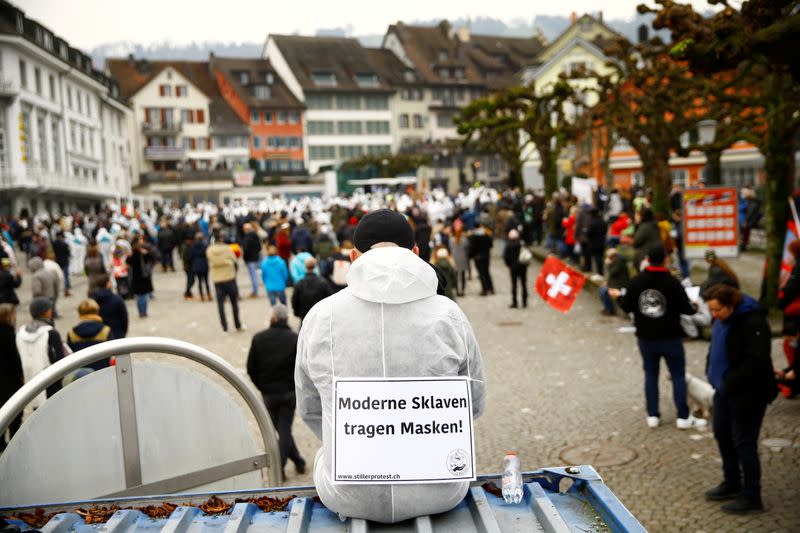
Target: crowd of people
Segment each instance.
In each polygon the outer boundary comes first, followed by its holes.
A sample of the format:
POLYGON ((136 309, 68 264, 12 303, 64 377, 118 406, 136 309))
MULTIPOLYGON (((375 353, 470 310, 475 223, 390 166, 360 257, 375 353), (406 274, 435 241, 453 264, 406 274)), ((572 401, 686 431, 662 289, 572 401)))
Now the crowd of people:
MULTIPOLYGON (((749 324, 754 335, 765 330, 762 308, 741 290, 737 274, 711 250, 706 256, 708 274, 693 299, 686 294, 692 283, 681 237, 681 186, 673 187, 668 217, 653 212, 650 191, 596 191, 592 198, 578 198, 562 190, 547 198, 539 193, 475 188, 451 197, 438 190, 426 193, 358 193, 346 198, 288 200, 277 197, 251 205, 216 206, 211 204, 144 210, 126 210, 110 206, 95 214, 21 216, 0 221, 3 232, 0 275, 0 336, 14 339, 18 357, 4 357, 2 402, 31 377, 66 354, 106 340, 126 337, 128 325, 127 299, 133 299, 140 319, 148 318, 148 304, 156 292, 154 270, 185 272, 184 300, 195 301, 195 283, 200 302, 216 301, 221 329, 229 332, 226 304, 230 304, 235 330, 247 329, 240 315, 239 269, 247 272, 246 297, 268 301, 272 318, 270 329, 254 336, 246 369, 260 390, 280 436, 282 460, 292 460, 298 473, 307 468, 290 435, 296 401, 293 370, 299 341, 288 325, 289 308, 300 321, 302 334, 317 303, 350 287, 347 297, 392 303, 409 295, 359 294, 361 283, 375 291, 374 281, 360 279, 353 262, 375 245, 367 231, 385 232, 385 224, 398 226, 392 217, 399 212, 410 229, 408 241, 393 239, 394 245, 411 250, 430 270, 430 274, 416 273, 415 283, 434 275, 436 294, 453 301, 467 294, 473 277, 477 279, 475 293, 485 298, 496 294, 490 262, 499 255, 508 271, 512 310, 528 307, 527 271, 536 246, 603 278, 599 291, 603 315, 616 315, 620 309, 633 319, 644 366, 648 427, 659 427, 658 380, 661 357, 670 369, 679 430, 705 425, 688 411, 683 339, 711 334, 708 379, 714 387, 714 431, 722 454, 725 482, 706 495, 711 499, 739 498, 725 510, 744 512, 761 508, 756 437, 771 393, 752 396, 750 388, 781 390, 787 398, 797 394, 795 350, 800 336, 800 271, 797 265, 781 295, 788 368, 772 373, 769 346, 740 336, 739 322, 749 324), (54 325, 60 296, 70 296, 74 276, 87 276, 87 294, 78 307, 79 321, 62 340, 54 325), (31 277, 30 323, 19 327, 17 318, 23 264, 31 277), (384 226, 360 224, 375 212, 388 213, 384 226), (758 383, 736 381, 736 373, 754 371, 761 377, 758 383), (263 354, 271 352, 275 356, 265 363, 263 354), (275 375, 264 369, 281 368, 275 375)), ((761 211, 754 191, 743 187, 739 212, 743 249, 749 245, 750 229, 757 226, 761 211)), ((64 380, 69 381, 113 363, 104 360, 64 380)), ((57 392, 54 384, 38 401, 57 392)), ((798 259, 800 242, 789 247, 798 259)))

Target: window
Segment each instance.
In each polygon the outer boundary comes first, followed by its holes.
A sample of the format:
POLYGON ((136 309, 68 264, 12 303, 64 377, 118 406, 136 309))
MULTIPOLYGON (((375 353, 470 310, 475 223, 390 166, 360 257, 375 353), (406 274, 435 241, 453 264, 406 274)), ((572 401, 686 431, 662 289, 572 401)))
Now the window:
POLYGON ((441 62, 447 61, 448 57, 448 54, 446 50, 439 50, 438 55, 438 60, 441 62))
POLYGON ((423 116, 420 114, 414 114, 413 117, 413 128, 423 128, 423 116))
POLYGON ((315 85, 319 86, 332 87, 337 85, 336 77, 334 73, 329 71, 312 71, 312 80, 315 85))
POLYGON ((41 168, 44 170, 49 170, 49 158, 47 140, 47 131, 45 127, 45 117, 43 112, 39 111, 37 115, 37 127, 38 139, 39 157, 41 168))
POLYGON ((76 91, 76 95, 77 109, 78 113, 82 114, 83 112, 83 100, 81 96, 81 94, 77 89, 76 91))
POLYGON ((72 95, 72 88, 67 86, 68 109, 72 109, 73 104, 72 95))
POLYGON ((337 124, 337 130, 339 134, 351 135, 354 134, 362 134, 362 127, 361 122, 357 121, 339 121, 337 124))
POLYGON ((408 128, 409 126, 409 115, 407 114, 403 114, 399 115, 399 127, 402 128, 408 128))
POLYGON ((273 113, 271 112, 264 112, 264 122, 267 124, 272 124, 273 120, 273 113))
POLYGON ((454 127, 453 117, 453 113, 437 113, 436 117, 437 119, 437 126, 443 128, 450 128, 454 127))
POLYGON ((57 173, 62 172, 61 151, 60 127, 61 127, 59 120, 51 116, 51 136, 53 148, 53 170, 57 173))
POLYGON ((85 99, 85 104, 86 112, 87 116, 93 116, 91 101, 88 93, 84 93, 85 99))
POLYGON ((409 82, 413 82, 417 79, 413 70, 406 70, 404 74, 404 77, 405 81, 409 82))
POLYGON ((162 97, 168 97, 172 96, 172 88, 170 85, 166 84, 162 84, 160 85, 159 86, 159 95, 162 97))
POLYGON ((454 76, 455 78, 459 79, 463 79, 465 75, 465 73, 464 69, 459 67, 460 68, 456 68, 453 70, 454 76))
POLYGON ((196 122, 199 123, 203 123, 205 122, 204 117, 204 111, 203 109, 199 109, 197 110, 196 111, 196 122))
POLYGON ((250 82, 249 72, 243 71, 236 73, 237 77, 238 76, 240 84, 244 85, 248 85, 250 82))
POLYGON ((308 135, 330 135, 334 134, 334 121, 310 121, 307 123, 308 127, 308 135))
POLYGON ((259 123, 260 121, 260 113, 257 111, 252 111, 251 114, 251 122, 255 124, 259 123))
POLYGON ((388 145, 371 145, 366 148, 369 155, 376 155, 389 154, 391 151, 391 147, 388 145))
POLYGON ((390 129, 389 122, 387 121, 366 121, 366 132, 369 134, 388 134, 390 129))
POLYGON ((676 169, 670 171, 672 182, 674 184, 679 184, 685 186, 688 184, 688 171, 685 169, 676 169))
POLYGON ((377 87, 379 84, 379 80, 377 75, 373 73, 356 73, 356 82, 358 86, 363 87, 377 87))
POLYGON ((281 111, 277 112, 277 124, 286 124, 286 123, 288 119, 288 115, 286 111, 281 111))
POLYGON ((41 95, 42 93, 41 72, 39 68, 34 68, 34 76, 35 90, 38 95, 41 95))
POLYGON ((94 136, 92 131, 87 128, 86 134, 87 132, 88 148, 88 155, 94 156, 95 155, 94 144, 94 136))
POLYGON ((179 97, 186 97, 188 96, 187 87, 186 85, 176 85, 175 90, 176 88, 176 96, 179 97))
POLYGON ((370 95, 365 98, 365 108, 369 110, 389 110, 388 98, 387 96, 377 95, 370 95))
POLYGON ((25 60, 19 60, 20 82, 22 89, 27 89, 28 85, 27 84, 27 66, 25 60))
POLYGON ((182 145, 185 150, 192 150, 194 146, 194 139, 193 139, 189 137, 184 137, 182 140, 182 145))
POLYGON ((50 99, 54 101, 56 101, 55 80, 54 76, 50 75, 49 78, 49 89, 50 99))
POLYGON ((188 124, 194 123, 194 113, 192 109, 182 109, 181 112, 181 119, 183 123, 188 124))
POLYGON ((324 160, 335 159, 335 146, 309 146, 309 158, 312 160, 324 160))
POLYGON ((336 97, 336 108, 342 110, 361 110, 361 98, 356 95, 340 95, 336 97))
POLYGON ((289 123, 292 124, 299 124, 300 122, 300 112, 296 111, 293 111, 289 113, 289 123))
POLYGON ((444 79, 449 78, 450 74, 450 69, 446 68, 443 68, 439 69, 439 76, 444 79))
POLYGON ((266 100, 271 98, 271 91, 269 86, 265 85, 255 85, 252 89, 252 93, 254 98, 261 100, 266 100))
POLYGON ((328 110, 333 109, 333 98, 329 95, 316 95, 312 94, 308 96, 306 102, 309 109, 313 109, 328 110))
POLYGON ((351 159, 359 157, 364 154, 364 147, 359 145, 350 145, 346 146, 339 146, 339 155, 341 159, 351 159))

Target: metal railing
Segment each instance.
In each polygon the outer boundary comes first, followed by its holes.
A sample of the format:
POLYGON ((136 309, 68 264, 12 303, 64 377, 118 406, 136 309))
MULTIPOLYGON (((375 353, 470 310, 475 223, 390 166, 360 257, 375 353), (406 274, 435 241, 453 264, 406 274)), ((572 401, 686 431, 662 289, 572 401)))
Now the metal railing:
POLYGON ((168 121, 142 122, 142 129, 143 133, 177 133, 181 131, 182 127, 182 121, 168 121))
POLYGON ((174 160, 183 159, 185 155, 185 150, 183 147, 173 146, 148 146, 144 148, 145 158, 153 160, 174 160))
POLYGON ((214 169, 212 170, 158 171, 146 172, 140 174, 140 181, 142 184, 151 183, 175 182, 179 180, 186 181, 217 180, 224 181, 233 179, 233 171, 225 169, 214 169))

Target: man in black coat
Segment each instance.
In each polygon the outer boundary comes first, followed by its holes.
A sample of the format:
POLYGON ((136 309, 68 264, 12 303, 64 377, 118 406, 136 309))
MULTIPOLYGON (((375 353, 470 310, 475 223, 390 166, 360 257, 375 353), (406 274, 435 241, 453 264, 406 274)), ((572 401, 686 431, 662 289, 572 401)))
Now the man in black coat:
POLYGON ((166 272, 169 268, 173 273, 175 270, 173 259, 173 251, 177 244, 177 237, 175 232, 167 220, 163 220, 161 224, 162 224, 157 236, 158 238, 158 249, 160 253, 162 267, 162 271, 166 272))
POLYGON ((55 261, 62 270, 64 277, 64 296, 66 297, 70 296, 71 282, 69 268, 71 254, 68 243, 66 242, 64 233, 60 231, 56 234, 56 238, 52 245, 55 256, 55 261))
POLYGON ((306 465, 295 444, 291 430, 296 404, 294 372, 298 336, 288 326, 288 309, 279 303, 272 307, 272 315, 269 328, 258 333, 253 338, 247 359, 247 372, 253 382, 262 394, 267 409, 279 436, 279 444, 282 466, 284 468, 288 458, 295 464, 296 471, 300 474, 304 473, 306 465))
POLYGON ((126 305, 123 299, 117 294, 112 291, 112 285, 108 274, 103 274, 98 277, 98 282, 102 287, 96 290, 89 296, 98 303, 100 309, 99 314, 105 325, 109 326, 114 339, 126 338, 128 327, 128 314, 126 305))
POLYGON ((305 261, 306 273, 305 277, 298 282, 294 288, 291 301, 294 314, 302 320, 315 304, 333 293, 330 284, 323 278, 315 274, 315 269, 317 264, 315 259, 310 258, 305 261))
POLYGON ((260 264, 261 244, 257 233, 251 222, 248 222, 243 225, 242 251, 243 259, 248 269, 252 287, 252 292, 249 298, 256 298, 258 295, 259 277, 257 272, 260 264))
POLYGON ((490 270, 491 249, 493 245, 493 235, 492 231, 489 227, 491 224, 491 218, 488 213, 482 213, 479 218, 479 227, 471 231, 469 235, 469 255, 474 261, 478 272, 482 290, 480 295, 485 296, 494 293, 493 281, 491 277, 490 270))

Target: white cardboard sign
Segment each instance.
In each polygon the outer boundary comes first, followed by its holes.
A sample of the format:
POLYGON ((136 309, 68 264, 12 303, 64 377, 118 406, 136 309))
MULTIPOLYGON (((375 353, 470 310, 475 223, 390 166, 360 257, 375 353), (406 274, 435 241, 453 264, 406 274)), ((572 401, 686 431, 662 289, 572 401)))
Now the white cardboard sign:
POLYGON ((469 379, 462 377, 450 378, 337 378, 334 384, 333 482, 366 484, 433 483, 475 479, 474 463, 475 459, 471 394, 469 379))

